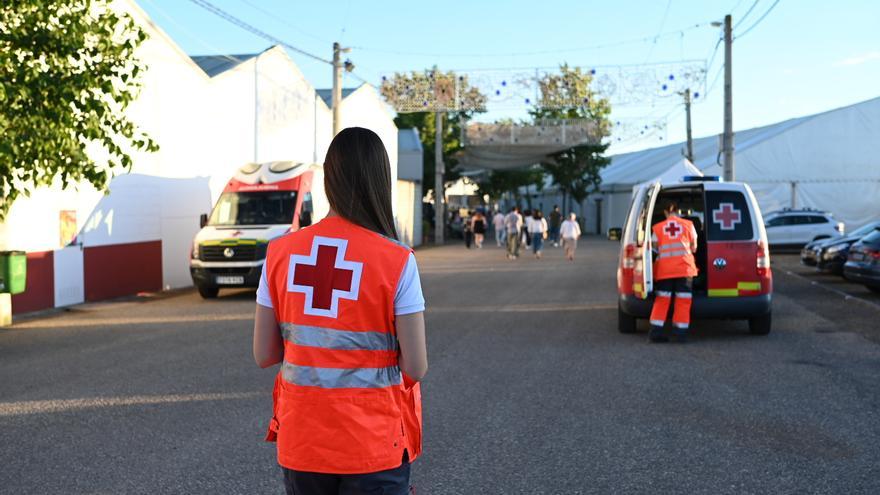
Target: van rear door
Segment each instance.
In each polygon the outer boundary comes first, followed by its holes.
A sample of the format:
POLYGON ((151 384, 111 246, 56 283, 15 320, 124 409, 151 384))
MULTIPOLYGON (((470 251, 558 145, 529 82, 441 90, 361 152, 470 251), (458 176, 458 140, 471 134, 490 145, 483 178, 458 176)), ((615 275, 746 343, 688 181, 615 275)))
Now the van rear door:
POLYGON ((653 211, 653 205, 660 188, 660 183, 640 186, 634 193, 633 198, 622 235, 622 247, 618 271, 618 291, 624 295, 633 295, 645 300, 652 287, 651 272, 651 253, 650 236, 646 229, 645 225, 653 211))
POLYGON ((763 294, 762 278, 759 274, 759 252, 763 254, 763 249, 756 218, 751 204, 743 191, 736 189, 719 189, 713 188, 706 191, 707 278, 708 297, 736 297, 763 294))

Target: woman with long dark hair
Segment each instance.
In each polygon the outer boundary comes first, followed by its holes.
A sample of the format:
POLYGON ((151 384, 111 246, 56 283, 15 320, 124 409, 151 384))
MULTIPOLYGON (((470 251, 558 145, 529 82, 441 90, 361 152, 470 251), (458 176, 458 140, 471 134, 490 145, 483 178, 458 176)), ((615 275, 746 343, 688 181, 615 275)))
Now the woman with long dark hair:
POLYGON ((324 185, 331 208, 327 217, 313 225, 270 242, 258 293, 253 345, 254 359, 262 368, 282 364, 275 381, 273 413, 266 440, 275 440, 287 494, 337 494, 376 493, 402 495, 409 492, 410 463, 421 453, 421 401, 419 381, 427 371, 423 298, 415 259, 410 248, 398 242, 391 206, 391 174, 387 153, 378 135, 364 128, 349 128, 340 132, 330 144, 324 164, 324 185))

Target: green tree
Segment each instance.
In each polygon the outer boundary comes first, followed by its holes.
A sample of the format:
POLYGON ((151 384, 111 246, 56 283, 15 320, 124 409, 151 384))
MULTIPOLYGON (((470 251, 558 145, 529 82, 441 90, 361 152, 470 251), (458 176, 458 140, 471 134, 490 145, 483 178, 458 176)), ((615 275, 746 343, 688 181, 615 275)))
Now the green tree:
MULTIPOLYGON (((408 128, 417 128, 422 142, 424 159, 423 184, 433 187, 435 179, 436 162, 435 157, 435 146, 436 136, 435 113, 431 112, 418 112, 414 113, 398 113, 394 120, 396 126, 401 129, 408 128)), ((461 141, 462 129, 462 119, 469 119, 471 112, 449 112, 443 115, 443 162, 445 166, 444 181, 447 185, 460 179, 461 173, 456 153, 464 148, 461 141)))
POLYGON ((26 196, 38 186, 49 185, 59 179, 63 187, 85 180, 100 189, 106 189, 113 171, 132 167, 131 153, 137 150, 155 151, 159 147, 126 117, 124 111, 140 90, 139 75, 145 68, 135 59, 135 50, 147 37, 129 15, 113 12, 104 0, 10 0, 0 4, 0 147, 0 218, 4 217, 12 203, 22 194, 26 196), (97 162, 86 149, 103 149, 107 158, 97 162))
POLYGON ((611 106, 609 100, 597 96, 591 88, 592 75, 584 72, 579 67, 571 68, 565 63, 558 74, 547 74, 539 82, 541 97, 538 105, 529 112, 536 123, 542 120, 577 119, 586 119, 595 123, 598 138, 595 142, 573 147, 551 155, 541 164, 551 176, 563 196, 563 208, 567 207, 566 202, 569 197, 579 204, 592 192, 596 191, 601 183, 600 171, 611 162, 604 154, 608 147, 607 143, 603 144, 602 140, 610 134, 610 120, 611 106))

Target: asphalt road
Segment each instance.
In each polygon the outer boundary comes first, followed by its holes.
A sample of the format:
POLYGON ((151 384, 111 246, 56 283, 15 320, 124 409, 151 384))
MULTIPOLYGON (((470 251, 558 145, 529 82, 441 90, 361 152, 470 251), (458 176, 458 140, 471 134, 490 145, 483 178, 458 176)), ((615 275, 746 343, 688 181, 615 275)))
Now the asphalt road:
MULTIPOLYGON (((857 297, 826 289, 831 282, 799 268, 792 256, 775 257, 774 330, 768 337, 749 336, 744 321, 697 322, 690 344, 647 345, 645 334, 623 335, 616 331, 615 281, 616 243, 595 239, 583 242, 576 263, 564 262, 559 249, 548 248, 544 261, 526 257, 510 262, 495 246, 473 252, 456 245, 417 252, 427 301, 430 369, 424 384, 425 453, 412 470, 418 494, 545 493, 880 493, 880 300, 850 287, 857 297)), ((110 303, 82 306, 53 316, 20 321, 11 329, 0 330, 0 493, 283 493, 272 445, 261 442, 270 411, 273 371, 257 369, 250 356, 253 291, 229 291, 215 301, 202 301, 192 290, 110 303)))

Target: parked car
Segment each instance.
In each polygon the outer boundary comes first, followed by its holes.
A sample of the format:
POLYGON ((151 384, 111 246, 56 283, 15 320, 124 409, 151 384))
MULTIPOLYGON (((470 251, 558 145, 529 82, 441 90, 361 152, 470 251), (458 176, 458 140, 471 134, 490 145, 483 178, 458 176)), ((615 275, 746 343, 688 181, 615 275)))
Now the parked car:
POLYGON ((880 229, 875 229, 850 247, 848 257, 843 269, 844 277, 851 281, 864 284, 871 290, 875 292, 880 292, 880 229))
POLYGON ((679 183, 643 185, 635 192, 629 213, 623 228, 617 276, 618 288, 618 330, 624 334, 636 331, 636 318, 649 318, 653 302, 653 262, 651 235, 651 226, 664 219, 660 208, 654 206, 664 199, 672 199, 677 203, 680 215, 693 223, 698 233, 698 246, 694 257, 700 274, 693 279, 693 296, 692 315, 693 319, 748 319, 750 333, 764 335, 771 331, 772 274, 763 219, 756 198, 747 184, 734 182, 722 182, 714 177, 685 177, 679 183))
POLYGON ((835 220, 829 213, 807 208, 803 209, 790 209, 786 208, 769 214, 765 218, 765 224, 770 248, 790 248, 795 247, 800 248, 813 241, 841 237, 844 233, 844 224, 835 220))
POLYGON ((823 241, 815 247, 813 251, 816 261, 817 268, 822 271, 826 271, 837 274, 842 274, 844 265, 847 260, 850 247, 855 243, 878 228, 880 228, 880 221, 875 221, 867 224, 838 239, 832 239, 823 241))

